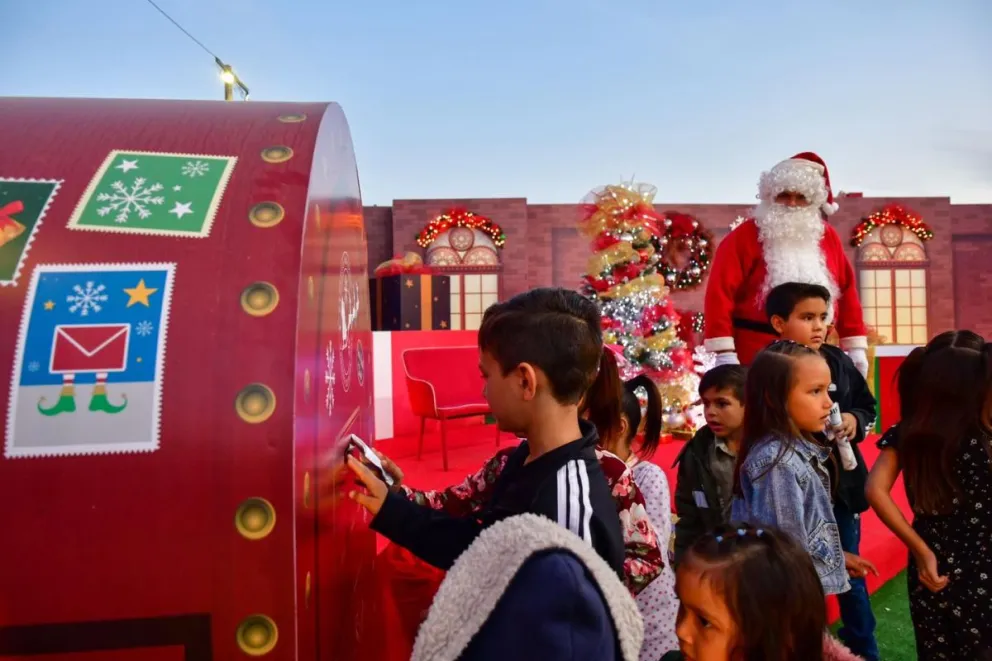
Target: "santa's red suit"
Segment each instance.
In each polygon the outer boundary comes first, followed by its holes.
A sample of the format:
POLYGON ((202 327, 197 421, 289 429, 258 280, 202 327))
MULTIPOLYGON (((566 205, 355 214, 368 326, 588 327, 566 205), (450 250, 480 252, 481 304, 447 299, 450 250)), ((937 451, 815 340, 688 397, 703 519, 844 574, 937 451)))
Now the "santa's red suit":
POLYGON ((813 153, 803 153, 780 163, 762 175, 759 187, 759 204, 752 217, 738 225, 718 246, 707 285, 705 300, 705 349, 718 353, 718 364, 739 362, 748 365, 759 351, 776 338, 764 310, 764 302, 768 292, 776 286, 790 281, 824 285, 832 294, 831 316, 840 337, 842 346, 863 373, 867 371, 867 338, 854 273, 837 232, 824 219, 836 211, 827 170, 822 160, 813 153), (801 194, 809 204, 797 207, 775 201, 783 192, 801 194))

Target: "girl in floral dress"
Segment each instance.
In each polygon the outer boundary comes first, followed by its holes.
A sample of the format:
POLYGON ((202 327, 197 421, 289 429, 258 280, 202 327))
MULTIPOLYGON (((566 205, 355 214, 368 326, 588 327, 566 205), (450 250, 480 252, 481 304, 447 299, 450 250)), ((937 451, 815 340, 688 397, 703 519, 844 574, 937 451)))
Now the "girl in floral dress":
POLYGON ((946 659, 977 661, 992 659, 992 447, 989 430, 992 402, 989 398, 989 372, 992 347, 971 331, 949 331, 935 337, 928 345, 912 351, 898 372, 901 420, 877 443, 882 450, 871 471, 866 493, 873 510, 910 550, 908 578, 911 610, 919 661, 946 659), (907 521, 889 493, 902 472, 908 497, 914 513, 912 525, 907 521))
MULTIPOLYGON (((660 395, 655 385, 648 377, 641 375, 625 383, 620 424, 616 434, 603 442, 604 448, 621 458, 632 471, 634 479, 644 498, 647 512, 662 549, 668 549, 672 532, 671 507, 671 493, 664 469, 649 461, 660 443, 662 424, 662 404, 660 395), (633 452, 632 446, 643 419, 644 431, 638 454, 633 452), (635 392, 640 388, 646 393, 647 405, 642 416, 641 404, 635 392)), ((675 591, 675 576, 670 563, 666 563, 659 576, 635 596, 643 618, 645 631, 640 661, 657 661, 667 652, 679 648, 675 628, 679 604, 675 591)), ((622 521, 627 513, 621 513, 622 521)), ((626 529, 630 524, 624 521, 626 529)))

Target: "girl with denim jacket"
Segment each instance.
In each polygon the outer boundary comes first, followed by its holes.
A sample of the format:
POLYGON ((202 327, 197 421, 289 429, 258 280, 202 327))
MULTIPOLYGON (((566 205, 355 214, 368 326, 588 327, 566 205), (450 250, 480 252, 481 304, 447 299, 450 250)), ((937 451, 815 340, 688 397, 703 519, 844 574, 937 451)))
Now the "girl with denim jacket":
POLYGON ((749 369, 745 393, 745 413, 743 437, 736 470, 732 519, 749 521, 756 525, 775 526, 792 536, 809 553, 826 594, 840 594, 850 589, 848 576, 864 577, 868 572, 877 573, 873 565, 860 557, 843 551, 830 495, 832 481, 837 471, 829 448, 818 443, 812 435, 825 431, 832 403, 829 394, 831 379, 828 365, 818 352, 792 341, 778 341, 759 353, 749 369))

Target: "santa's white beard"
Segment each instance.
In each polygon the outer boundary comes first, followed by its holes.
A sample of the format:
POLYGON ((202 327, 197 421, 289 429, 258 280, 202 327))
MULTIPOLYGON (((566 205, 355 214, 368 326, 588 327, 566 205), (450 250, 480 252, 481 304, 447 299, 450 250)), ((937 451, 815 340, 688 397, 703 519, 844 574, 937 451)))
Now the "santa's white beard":
POLYGON ((824 222, 819 209, 813 206, 794 208, 770 202, 762 202, 756 209, 754 214, 768 275, 761 291, 759 301, 762 305, 769 291, 780 284, 795 282, 823 285, 831 294, 832 301, 836 301, 838 289, 826 265, 820 245, 825 229, 824 222))

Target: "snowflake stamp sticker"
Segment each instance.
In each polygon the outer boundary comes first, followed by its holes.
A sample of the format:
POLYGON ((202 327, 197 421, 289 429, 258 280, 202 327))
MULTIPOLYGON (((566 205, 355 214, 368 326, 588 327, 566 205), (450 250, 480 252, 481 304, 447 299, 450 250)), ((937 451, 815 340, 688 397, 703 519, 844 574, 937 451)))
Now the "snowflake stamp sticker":
POLYGON ((162 382, 167 328, 175 264, 130 264, 39 265, 33 273, 21 320, 12 377, 4 455, 9 458, 147 452, 158 449, 162 382))
POLYGON ((92 179, 86 191, 78 203, 68 225, 69 229, 108 232, 202 238, 208 236, 237 159, 232 156, 181 154, 115 150, 110 153, 92 179))
POLYGON ((61 184, 61 180, 16 179, 0 178, 0 286, 9 286, 16 285, 25 260, 50 204, 61 184))

